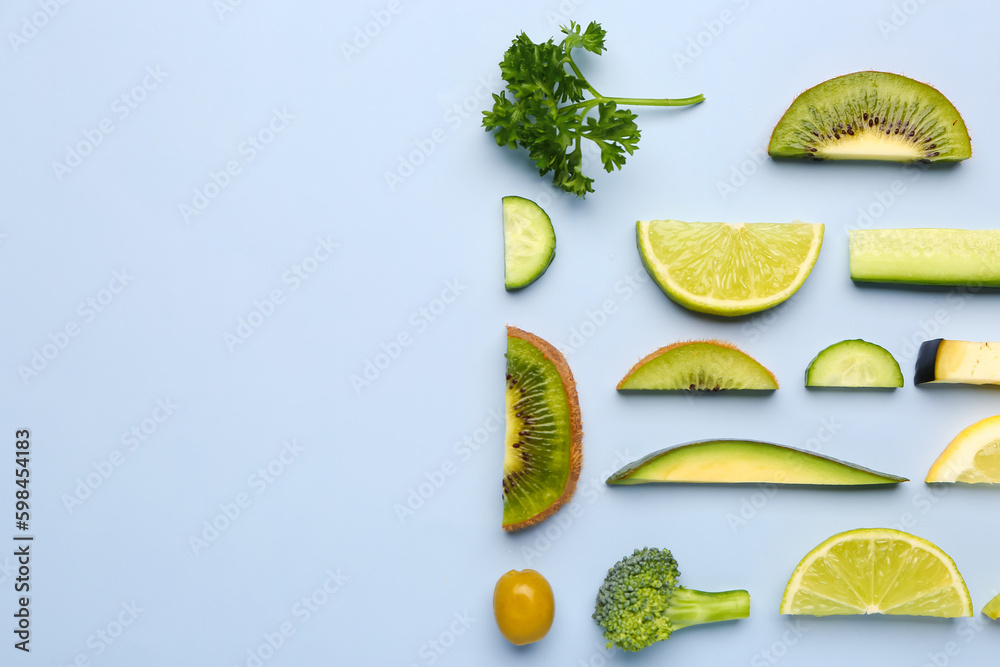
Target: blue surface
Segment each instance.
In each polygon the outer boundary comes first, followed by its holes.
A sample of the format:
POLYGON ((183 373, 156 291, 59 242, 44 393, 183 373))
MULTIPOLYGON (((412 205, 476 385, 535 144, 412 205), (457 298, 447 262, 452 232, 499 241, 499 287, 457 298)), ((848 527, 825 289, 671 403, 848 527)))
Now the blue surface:
MULTIPOLYGON (((800 664, 991 665, 1000 650, 1000 630, 977 612, 1000 587, 995 491, 971 488, 929 488, 920 481, 940 451, 965 426, 998 412, 995 390, 913 388, 914 347, 927 337, 998 340, 998 294, 855 287, 847 276, 847 229, 861 225, 995 227, 998 88, 984 73, 998 70, 996 2, 646 2, 365 3, 279 2, 70 3, 14 1, 3 8, 4 207, 0 217, 0 297, 4 314, 2 434, 32 431, 33 636, 30 656, 2 646, 0 665, 401 665, 800 664), (500 85, 497 62, 518 30, 544 40, 568 19, 603 22, 609 52, 581 63, 598 90, 633 96, 707 96, 696 109, 639 111, 642 142, 621 173, 598 175, 595 194, 580 202, 554 192, 521 152, 501 151, 480 127, 479 113, 500 85), (762 156, 771 128, 797 93, 829 77, 871 67, 931 82, 958 105, 971 129, 975 158, 954 168, 914 172, 895 165, 775 163, 762 156), (636 219, 822 221, 827 236, 814 272, 795 298, 771 312, 726 322, 683 311, 646 280, 633 243, 636 219), (972 591, 977 618, 948 621, 897 618, 791 619, 776 614, 786 579, 803 554, 834 532, 866 526, 902 526, 941 545, 956 560, 972 591), (511 536, 500 531, 504 326, 510 322, 563 347, 578 381, 585 432, 585 465, 575 503, 536 529, 511 536), (671 444, 726 435, 801 446, 915 480, 896 489, 847 491, 742 487, 606 489, 603 477, 627 461, 671 444), (607 566, 644 544, 672 548, 688 585, 706 590, 747 588, 753 596, 751 619, 690 630, 635 657, 606 652, 589 613, 607 566), (618 396, 613 387, 634 361, 661 345, 688 338, 722 338, 738 344, 775 372, 783 387, 770 397, 618 396), (557 258, 541 280, 518 295, 503 291, 499 198, 508 193, 542 201, 557 228, 557 258), (882 344, 902 362, 908 385, 893 393, 806 392, 801 374, 817 350, 855 336, 882 344), (540 570, 555 588, 558 618, 544 642, 518 650, 502 640, 491 618, 491 588, 501 572, 526 566, 540 570), (36 353, 50 356, 36 376, 20 377, 36 353)), ((10 557, 0 557, 0 610, 10 626, 15 601, 10 557)), ((1 464, 0 509, 11 521, 13 460, 1 464)))

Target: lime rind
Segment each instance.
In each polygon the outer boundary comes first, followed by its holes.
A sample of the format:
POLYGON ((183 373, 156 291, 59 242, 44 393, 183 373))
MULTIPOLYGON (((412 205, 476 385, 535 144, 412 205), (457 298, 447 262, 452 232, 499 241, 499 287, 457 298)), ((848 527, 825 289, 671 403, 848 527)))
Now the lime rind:
POLYGON ((810 551, 801 561, 791 576, 783 594, 780 614, 825 616, 834 615, 876 614, 945 617, 965 617, 973 615, 972 601, 963 577, 950 556, 928 540, 901 531, 884 528, 851 530, 832 536, 810 551))
POLYGON ((806 387, 877 388, 895 388, 903 386, 903 376, 898 363, 888 351, 880 346, 860 339, 841 341, 825 348, 811 361, 806 371, 805 380, 806 387))
POLYGON ((965 428, 951 441, 928 471, 925 483, 958 483, 984 485, 993 485, 1000 484, 1000 414, 979 421, 965 428))
POLYGON ((510 290, 522 289, 537 280, 546 270, 554 258, 556 239, 553 226, 549 217, 542 208, 532 201, 518 196, 504 196, 502 201, 505 277, 505 289, 510 290))
POLYGON ((669 298, 690 310, 724 316, 736 316, 754 313, 776 306, 789 298, 802 286, 816 262, 822 245, 824 225, 814 223, 721 223, 687 222, 668 220, 637 221, 637 243, 641 259, 647 271, 669 298))

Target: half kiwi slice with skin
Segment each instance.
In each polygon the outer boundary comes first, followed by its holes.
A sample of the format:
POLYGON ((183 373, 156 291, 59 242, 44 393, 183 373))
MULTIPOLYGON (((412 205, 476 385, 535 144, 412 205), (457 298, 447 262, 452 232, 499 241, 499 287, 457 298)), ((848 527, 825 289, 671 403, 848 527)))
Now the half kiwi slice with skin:
POLYGON ((659 349, 648 355, 635 364, 617 386, 618 391, 651 390, 655 391, 674 390, 707 391, 740 390, 770 391, 778 389, 778 384, 773 374, 757 361, 731 344, 716 340, 700 340, 679 342, 659 349))
POLYGON ((582 466, 582 425, 575 381, 563 355, 549 343, 534 335, 512 326, 507 326, 506 422, 502 493, 503 501, 502 527, 506 531, 516 531, 533 525, 552 515, 573 496, 582 466))
POLYGON ((777 158, 812 158, 816 160, 866 160, 935 163, 957 162, 971 157, 971 144, 968 131, 958 110, 945 96, 931 86, 897 74, 871 71, 862 71, 831 79, 805 91, 796 98, 775 127, 768 148, 769 156, 777 158))

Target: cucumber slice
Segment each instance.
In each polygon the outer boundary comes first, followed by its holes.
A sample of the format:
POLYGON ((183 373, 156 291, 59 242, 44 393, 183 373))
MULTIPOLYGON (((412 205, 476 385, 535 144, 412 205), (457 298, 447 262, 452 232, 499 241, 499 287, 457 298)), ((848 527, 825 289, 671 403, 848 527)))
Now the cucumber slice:
POLYGON ((556 240, 554 230, 549 217, 541 207, 531 200, 515 196, 505 196, 502 200, 505 268, 505 289, 510 290, 521 289, 538 279, 547 268, 554 257, 556 240))
POLYGON ((838 342, 822 350, 812 361, 806 371, 805 381, 806 387, 888 388, 903 387, 903 378, 899 365, 890 353, 878 345, 859 339, 838 342))
POLYGON ((970 285, 1000 286, 1000 230, 922 229, 879 229, 875 230, 851 230, 849 234, 851 279, 858 282, 902 283, 932 285, 970 285))

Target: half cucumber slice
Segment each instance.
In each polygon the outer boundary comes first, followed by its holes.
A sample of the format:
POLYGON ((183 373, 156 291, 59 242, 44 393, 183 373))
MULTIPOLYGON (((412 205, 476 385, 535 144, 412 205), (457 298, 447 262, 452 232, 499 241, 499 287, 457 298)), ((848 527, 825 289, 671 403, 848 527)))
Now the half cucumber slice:
POLYGON ((551 220, 544 210, 531 200, 516 196, 504 196, 502 200, 505 270, 505 289, 510 290, 521 289, 538 279, 547 268, 554 257, 556 240, 551 220))
POLYGON ((812 361, 806 371, 805 382, 807 387, 884 388, 894 388, 903 386, 903 378, 899 365, 890 353, 880 346, 860 339, 853 339, 836 343, 822 350, 812 361))

